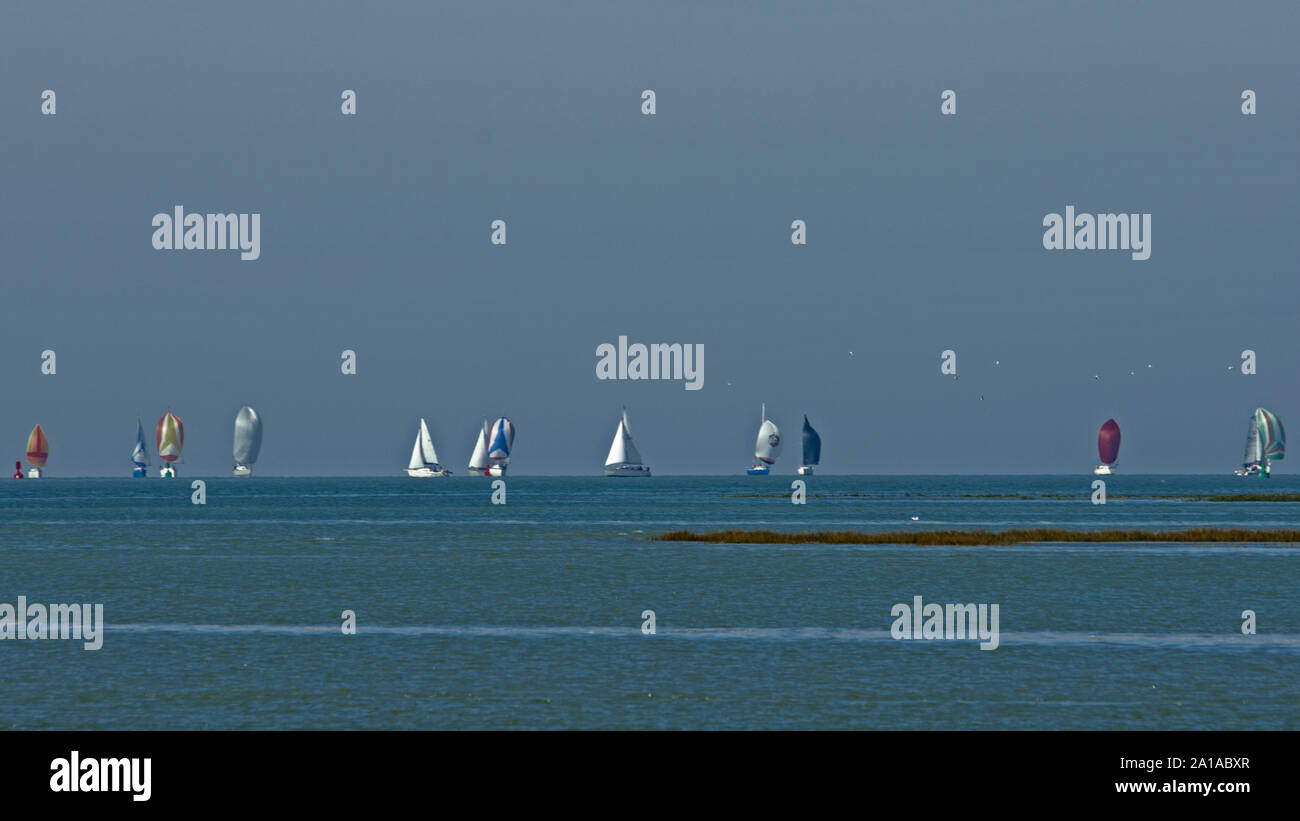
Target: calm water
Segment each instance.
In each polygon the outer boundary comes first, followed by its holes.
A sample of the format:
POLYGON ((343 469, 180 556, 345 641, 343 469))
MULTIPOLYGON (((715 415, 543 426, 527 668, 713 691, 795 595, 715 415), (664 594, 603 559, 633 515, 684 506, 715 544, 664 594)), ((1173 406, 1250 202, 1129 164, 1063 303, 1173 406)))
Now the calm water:
POLYGON ((1081 527, 1300 526, 1300 503, 1203 503, 1123 495, 1300 490, 1300 478, 1109 476, 1107 505, 1090 504, 1091 476, 1068 477, 810 477, 807 505, 790 504, 790 477, 509 478, 506 506, 491 505, 488 479, 207 479, 207 505, 191 505, 189 480, 27 480, 0 484, 0 602, 103 602, 108 625, 102 650, 89 652, 73 641, 0 641, 1 728, 1187 728, 1300 729, 1300 550, 1291 546, 1075 544, 964 548, 699 545, 648 541, 646 535, 676 528, 762 527, 776 529, 1062 526, 1081 527), (972 641, 894 641, 890 607, 918 595, 928 602, 999 603, 1001 648, 984 652, 972 641), (1259 634, 1241 635, 1241 612, 1257 612, 1259 634), (344 608, 357 612, 357 636, 339 630, 344 608), (655 610, 657 635, 641 634, 641 612, 655 610), (989 494, 1068 494, 1070 498, 975 498, 989 494))

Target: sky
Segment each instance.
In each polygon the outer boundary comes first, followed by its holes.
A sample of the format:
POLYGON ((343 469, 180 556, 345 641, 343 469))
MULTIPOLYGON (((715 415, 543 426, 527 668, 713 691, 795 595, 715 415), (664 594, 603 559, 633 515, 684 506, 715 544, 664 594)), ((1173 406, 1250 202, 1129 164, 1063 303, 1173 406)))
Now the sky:
POLYGON ((1096 431, 1108 417, 1120 423, 1124 472, 1227 473, 1240 462, 1248 416, 1259 405, 1300 426, 1300 352, 1295 343, 1300 72, 1295 3, 604 3, 228 3, 217 6, 154 2, 9 4, 0 38, 0 458, 21 459, 31 426, 41 422, 51 445, 47 476, 127 475, 137 416, 150 428, 169 408, 185 421, 184 477, 228 473, 235 411, 250 403, 265 420, 259 475, 400 475, 423 415, 444 463, 461 475, 483 417, 509 416, 517 426, 512 475, 598 474, 625 404, 640 451, 656 474, 738 474, 751 464, 762 402, 787 440, 775 473, 793 473, 804 413, 822 435, 824 473, 1086 473, 1096 463, 1096 431), (188 211, 261 214, 261 259, 243 262, 237 252, 154 250, 152 217, 180 205, 188 211), (1045 251, 1043 217, 1075 210, 1152 214, 1152 257, 1140 262, 1121 251, 1045 251), (618 340, 704 345, 704 389, 687 392, 682 382, 597 380, 596 348, 618 340), (951 349, 960 379, 940 373, 940 352, 951 349), (340 113, 342 90, 357 92, 357 115, 340 113), (1242 89, 1257 93, 1257 115, 1241 114, 1242 89), (1242 350, 1257 352, 1257 374, 1240 373, 1242 350), (807 245, 790 243, 793 220, 806 221, 807 245), (957 114, 940 114, 943 90, 956 91, 957 114), (495 219, 507 221, 507 244, 489 242, 495 219), (341 373, 342 350, 357 352, 357 374, 341 373), (56 114, 41 115, 42 90, 56 91, 56 114), (656 91, 656 114, 642 115, 642 90, 656 91), (56 374, 41 373, 43 350, 56 351, 56 374))

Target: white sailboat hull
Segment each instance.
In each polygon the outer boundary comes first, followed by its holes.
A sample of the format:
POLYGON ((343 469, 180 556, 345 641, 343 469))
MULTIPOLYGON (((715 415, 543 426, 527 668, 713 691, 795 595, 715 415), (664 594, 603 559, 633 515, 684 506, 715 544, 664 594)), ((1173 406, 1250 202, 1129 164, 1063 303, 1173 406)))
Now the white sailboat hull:
POLYGON ((241 464, 238 464, 234 466, 232 474, 235 478, 244 478, 251 477, 252 471, 250 466, 241 464))
POLYGON ((507 465, 492 465, 487 468, 487 475, 493 477, 502 477, 506 475, 507 465))
POLYGON ((406 472, 409 477, 418 478, 446 477, 451 475, 449 470, 442 468, 436 470, 429 467, 423 467, 415 469, 407 468, 406 472))
POLYGON ((175 467, 170 464, 165 464, 160 467, 159 474, 161 478, 175 478, 177 474, 175 467))
POLYGON ((604 466, 604 475, 607 477, 648 477, 651 475, 650 468, 643 464, 626 464, 608 465, 604 466))
POLYGON ((37 467, 30 467, 27 474, 29 478, 37 479, 42 477, 42 472, 41 468, 37 467))
POLYGON ((1115 472, 1115 465, 1100 464, 1094 468, 1094 475, 1113 475, 1115 472))
POLYGON ((797 470, 797 475, 805 476, 806 475, 814 475, 814 467, 810 465, 801 465, 797 470))

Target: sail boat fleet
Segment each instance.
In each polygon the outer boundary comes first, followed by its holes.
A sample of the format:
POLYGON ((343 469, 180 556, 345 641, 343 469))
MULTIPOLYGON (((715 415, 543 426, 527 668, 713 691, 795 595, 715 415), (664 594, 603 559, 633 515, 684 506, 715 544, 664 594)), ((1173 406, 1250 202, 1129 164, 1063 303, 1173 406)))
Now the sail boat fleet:
MULTIPOLYGON (((1270 477, 1270 463, 1285 458, 1285 431, 1280 419, 1271 411, 1260 406, 1250 416, 1242 466, 1234 471, 1235 475, 1270 477)), ((467 468, 471 476, 505 477, 514 444, 515 426, 509 418, 502 416, 490 425, 484 417, 467 468)), ((604 476, 623 478, 652 476, 633 439, 627 409, 623 407, 604 466, 604 476)), ((250 477, 262 444, 262 419, 255 409, 245 404, 235 416, 233 453, 235 477, 250 477)), ((175 478, 184 443, 184 428, 181 419, 169 410, 158 421, 154 434, 162 478, 175 478)), ((451 471, 440 463, 426 419, 420 419, 406 472, 412 478, 450 477, 451 471)), ((763 403, 755 446, 755 462, 746 470, 747 475, 769 476, 782 451, 782 438, 777 424, 767 417, 763 403)), ((1092 472, 1097 475, 1113 475, 1116 471, 1121 438, 1117 421, 1109 419, 1099 428, 1097 440, 1099 463, 1092 472)), ((50 453, 50 444, 40 423, 29 434, 26 450, 27 478, 41 478, 50 453)), ((802 463, 796 471, 799 476, 812 475, 821 457, 821 438, 804 415, 802 433, 802 463)), ((133 477, 144 478, 151 464, 142 422, 137 418, 137 438, 130 457, 133 477)), ((15 462, 14 480, 24 478, 21 460, 15 462)))

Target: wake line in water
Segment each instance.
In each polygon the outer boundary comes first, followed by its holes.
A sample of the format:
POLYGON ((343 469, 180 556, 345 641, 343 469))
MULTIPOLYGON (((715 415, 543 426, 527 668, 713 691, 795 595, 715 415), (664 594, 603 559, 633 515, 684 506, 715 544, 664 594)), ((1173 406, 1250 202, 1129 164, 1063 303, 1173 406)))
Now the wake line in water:
MULTIPOLYGON (((1300 634, 1215 635, 1199 634, 1101 633, 1045 631, 1004 632, 1000 634, 1001 645, 1111 645, 1141 647, 1199 647, 1228 646, 1239 648, 1262 646, 1300 648, 1300 634)), ((729 627, 725 628, 664 628, 646 639, 666 640, 677 639, 793 641, 839 641, 896 642, 902 644, 931 644, 976 643, 976 638, 958 642, 946 640, 895 640, 888 629, 805 627, 729 627)), ((642 635, 639 626, 620 627, 596 626, 430 625, 358 625, 357 635, 535 638, 588 636, 629 637, 642 635)), ((133 623, 104 625, 107 632, 211 634, 341 635, 339 625, 133 623)))

